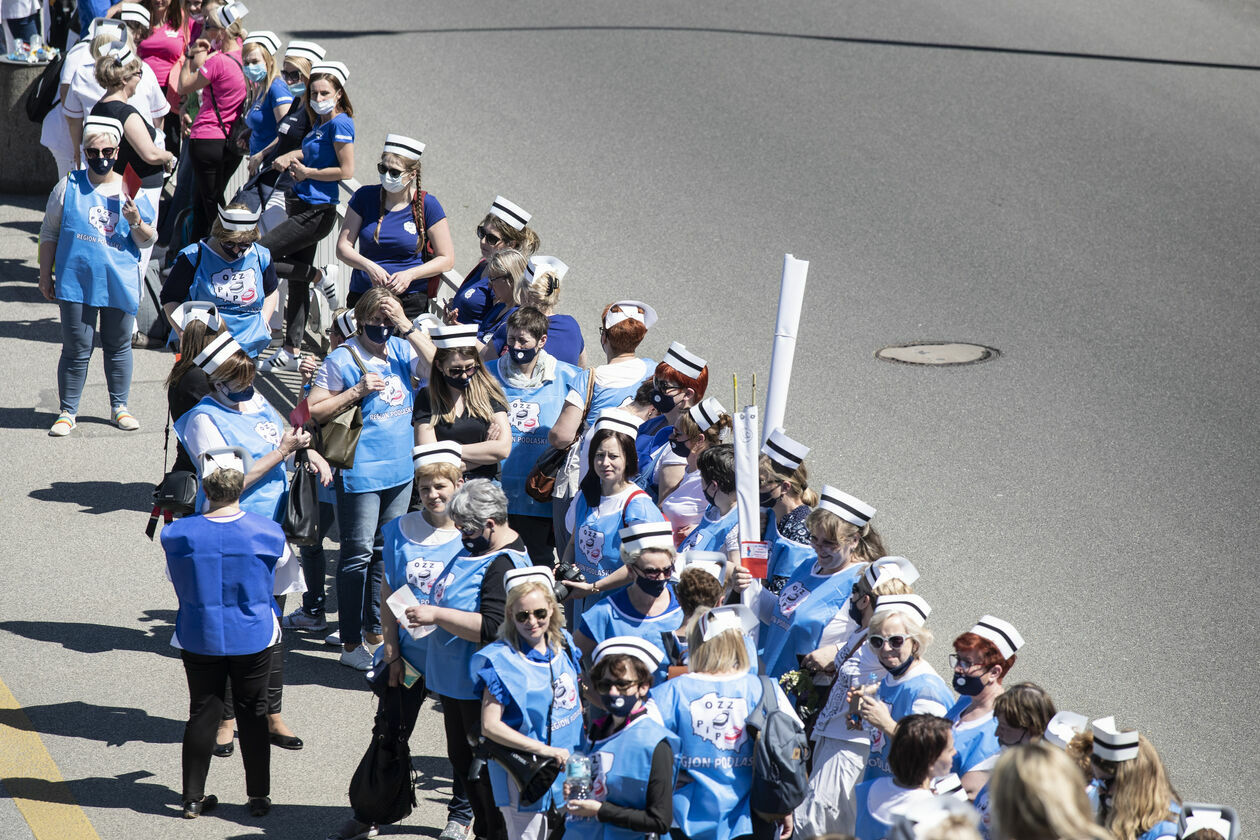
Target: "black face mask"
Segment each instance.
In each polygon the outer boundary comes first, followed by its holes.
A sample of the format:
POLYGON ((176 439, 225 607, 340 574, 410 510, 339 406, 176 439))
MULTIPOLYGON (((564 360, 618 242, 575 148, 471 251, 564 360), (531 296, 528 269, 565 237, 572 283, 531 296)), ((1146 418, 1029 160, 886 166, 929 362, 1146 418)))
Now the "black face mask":
POLYGON ((443 373, 442 377, 448 386, 459 391, 463 391, 467 389, 471 382, 471 377, 466 378, 462 377, 454 377, 443 373))
POLYGON ((680 457, 689 457, 692 448, 684 441, 675 440, 671 438, 669 444, 673 453, 680 457))
POLYGON ((393 333, 393 329, 389 326, 385 325, 379 325, 365 324, 362 328, 364 336, 374 343, 379 344, 384 344, 393 333))
POLYGON ((967 696, 976 696, 980 694, 985 687, 980 677, 957 674, 955 674, 953 680, 953 685, 960 695, 967 696))
POLYGON ((535 358, 538 352, 538 347, 532 348, 509 348, 509 354, 513 362, 518 365, 522 365, 527 364, 535 358))
POLYGON ((668 580, 654 580, 648 579, 636 573, 636 585, 646 594, 652 597, 658 597, 665 591, 668 580))
POLYGON ((855 624, 861 626, 863 619, 863 614, 854 601, 851 598, 848 605, 848 614, 855 624))
POLYGON ((759 494, 759 505, 763 508, 769 508, 774 506, 781 497, 773 495, 777 486, 759 494))
POLYGON ((632 695, 621 695, 601 694, 600 698, 603 705, 613 716, 623 718, 627 717, 633 709, 638 698, 632 695))
POLYGON ((102 176, 110 173, 113 168, 115 163, 115 159, 109 158, 103 156, 99 156, 94 158, 87 158, 87 166, 97 175, 102 176))
POLYGON ((490 549, 491 545, 490 540, 481 533, 473 537, 462 536, 462 543, 471 556, 478 556, 486 554, 490 549))
POLYGON ((711 494, 708 487, 702 487, 702 494, 709 506, 716 506, 715 494, 711 494))
POLYGON ((651 394, 651 401, 654 408, 661 414, 665 414, 673 410, 676 405, 676 401, 674 397, 659 390, 654 388, 651 394))
POLYGON ((901 677, 909 668, 914 662, 914 657, 909 657, 902 665, 895 669, 887 669, 889 674, 895 678, 901 677))

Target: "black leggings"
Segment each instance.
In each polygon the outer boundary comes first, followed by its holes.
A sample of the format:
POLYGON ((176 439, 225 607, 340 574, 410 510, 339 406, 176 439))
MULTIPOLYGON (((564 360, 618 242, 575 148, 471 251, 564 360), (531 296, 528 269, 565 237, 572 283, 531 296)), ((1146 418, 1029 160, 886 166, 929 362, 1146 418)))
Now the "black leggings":
MULTIPOLYGON (((266 692, 267 715, 277 715, 281 713, 282 709, 283 677, 283 643, 277 643, 272 648, 266 692)), ((235 718, 233 698, 233 690, 229 684, 224 697, 224 704, 223 721, 231 720, 235 718)))
POLYGON ((190 139, 188 147, 191 156, 196 188, 196 197, 194 201, 194 236, 192 241, 197 241, 207 236, 219 206, 225 205, 224 193, 229 179, 241 162, 242 154, 227 151, 225 142, 221 139, 190 139))
POLYGON ((476 780, 467 780, 473 757, 473 751, 469 739, 475 743, 480 734, 481 701, 460 699, 440 695, 442 704, 448 753, 455 777, 465 779, 465 791, 473 811, 473 824, 476 837, 488 840, 506 840, 506 827, 501 813, 495 805, 488 770, 484 769, 476 780))
POLYGON ((278 275, 289 280, 285 313, 286 320, 285 345, 300 349, 309 311, 310 283, 318 277, 318 271, 313 264, 318 243, 331 231, 336 221, 336 204, 312 205, 294 197, 286 197, 286 220, 269 231, 259 242, 270 251, 278 275))
POLYGON ((223 715, 224 697, 229 681, 233 688, 233 703, 236 715, 248 797, 264 797, 270 794, 270 745, 267 721, 267 685, 273 650, 269 647, 257 653, 237 656, 209 656, 183 651, 182 656, 190 694, 190 711, 183 738, 182 755, 183 801, 198 801, 204 794, 217 728, 223 715))

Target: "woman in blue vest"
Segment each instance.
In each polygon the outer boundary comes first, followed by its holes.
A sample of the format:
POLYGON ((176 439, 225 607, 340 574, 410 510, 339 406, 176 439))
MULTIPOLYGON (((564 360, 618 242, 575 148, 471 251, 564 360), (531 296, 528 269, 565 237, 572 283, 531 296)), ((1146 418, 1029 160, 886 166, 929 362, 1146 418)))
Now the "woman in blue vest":
POLYGON ((386 287, 398 295, 409 318, 413 319, 427 311, 430 295, 442 273, 454 268, 454 249, 445 212, 438 200, 421 187, 421 156, 426 144, 401 134, 388 134, 377 167, 379 183, 360 187, 350 198, 337 243, 337 256, 352 269, 346 304, 353 307, 361 295, 374 286, 386 287))
MULTIPOLYGON (((563 281, 569 267, 555 257, 536 256, 530 258, 521 276, 516 281, 512 296, 520 307, 532 307, 540 311, 548 320, 548 331, 551 355, 561 361, 585 368, 588 364, 580 325, 572 316, 555 313, 563 281)), ((507 325, 503 323, 495 329, 492 340, 488 342, 486 352, 495 357, 499 357, 507 346, 507 325)))
MULTIPOLYGON (((589 658, 598 645, 612 637, 637 636, 660 647, 663 634, 672 634, 682 625, 683 611, 675 595, 672 580, 676 558, 670 529, 665 522, 646 522, 629 526, 620 532, 622 558, 633 579, 630 585, 611 591, 610 595, 586 607, 577 623, 576 641, 583 654, 589 658)), ((654 669, 654 683, 663 682, 667 676, 668 660, 663 654, 654 669)))
MULTIPOLYGON (((843 607, 866 563, 886 554, 881 538, 870 522, 876 511, 866 503, 831 486, 823 486, 819 504, 807 520, 814 552, 813 561, 801 566, 777 595, 763 588, 758 594, 754 607, 765 626, 762 636, 765 673, 778 677, 799 667, 800 659, 821 647, 841 640, 847 619, 843 607)), ((738 572, 741 584, 748 580, 746 570, 738 572)))
POLYGON ((563 409, 565 397, 582 372, 578 367, 556 360, 549 352, 549 323, 547 317, 533 307, 521 307, 508 316, 507 352, 486 366, 500 384, 508 402, 508 420, 511 427, 511 452, 502 464, 502 486, 508 498, 510 524, 524 539, 534 565, 552 567, 556 561, 551 504, 537 501, 525 492, 525 482, 534 465, 549 446, 548 435, 563 409))
POLYGON ((459 288, 448 303, 446 313, 448 323, 480 325, 493 303, 489 280, 486 274, 489 259, 499 251, 509 249, 518 251, 527 258, 536 253, 540 243, 537 233, 529 225, 532 216, 517 204, 501 196, 496 196, 488 212, 476 229, 480 250, 480 260, 465 276, 459 288))
MULTIPOLYGON (((651 693, 665 727, 680 739, 678 777, 674 798, 675 840, 729 840, 742 837, 773 838, 775 826, 752 813, 749 801, 753 780, 753 739, 745 721, 761 700, 764 685, 758 675, 750 673, 745 638, 753 618, 747 609, 737 605, 701 612, 689 638, 690 672, 655 687, 651 693)), ((791 705, 776 683, 774 687, 780 709, 794 715, 791 705)), ((789 815, 780 825, 790 835, 793 826, 789 815)))
POLYGON ((179 601, 173 644, 180 648, 190 692, 190 714, 183 741, 183 817, 192 819, 216 807, 218 799, 204 791, 224 702, 224 693, 230 681, 239 731, 251 814, 264 816, 270 808, 270 746, 265 709, 273 651, 281 632, 271 607, 277 566, 289 556, 285 534, 273 520, 242 510, 238 503, 246 470, 243 450, 217 449, 200 454, 201 482, 209 503, 203 515, 182 518, 164 528, 161 535, 168 571, 179 601))
POLYGON ((805 518, 818 503, 819 495, 808 485, 808 472, 803 462, 810 449, 787 436, 783 429, 777 428, 771 432, 763 446, 759 466, 760 505, 766 512, 766 524, 763 539, 770 543, 765 586, 777 594, 794 573, 813 556, 805 518))
POLYGON ((892 828, 894 814, 920 801, 931 801, 935 796, 932 787, 933 779, 949 774, 954 752, 952 733, 949 722, 931 714, 912 714, 903 719, 896 727, 887 756, 892 775, 868 780, 857 785, 855 793, 857 806, 854 836, 859 840, 884 840, 892 828))
MULTIPOLYGON (((180 252, 163 286, 160 300, 168 317, 182 304, 188 301, 205 301, 213 303, 229 331, 251 359, 256 359, 271 341, 269 321, 276 304, 278 282, 270 254, 258 241, 257 225, 260 213, 235 202, 226 208, 219 208, 208 238, 190 245, 180 252)), ((173 320, 173 341, 178 341, 181 329, 173 320)))
POLYGON ((1091 769, 1098 791, 1098 821, 1118 840, 1155 840, 1162 837, 1177 837, 1182 800, 1170 782, 1164 764, 1151 742, 1135 730, 1119 730, 1113 716, 1092 721, 1091 769))
POLYGON ((589 799, 568 798, 565 835, 576 840, 637 840, 648 834, 665 836, 673 821, 674 758, 680 740, 652 715, 647 705, 655 664, 663 655, 659 648, 636 636, 611 637, 596 647, 590 679, 604 713, 594 718, 582 746, 592 762, 592 785, 589 799))
POLYGON ((706 445, 695 460, 700 481, 700 491, 707 508, 698 525, 689 532, 678 547, 680 552, 689 550, 731 552, 737 557, 739 550, 738 527, 738 511, 736 503, 734 446, 729 444, 706 445))
POLYGON ((418 349, 421 334, 406 316, 397 297, 385 287, 374 287, 362 296, 354 308, 358 332, 328 356, 316 377, 308 398, 312 418, 323 423, 358 404, 362 413, 363 428, 355 449, 353 466, 337 472, 337 515, 340 533, 340 557, 337 575, 340 641, 343 647, 342 664, 364 671, 371 667, 371 653, 361 644, 365 639, 372 647, 380 643, 381 622, 379 594, 382 545, 380 527, 406 512, 411 498, 412 414, 416 381, 423 367, 418 349))
MULTIPOLYGON (((564 614, 554 595, 555 580, 550 568, 532 567, 509 571, 504 577, 506 618, 499 629, 499 640, 474 654, 471 668, 477 688, 482 692, 481 729, 483 736, 507 747, 551 759, 562 766, 581 741, 583 719, 580 679, 581 669, 569 635, 563 628, 564 614)), ((550 789, 534 802, 523 802, 518 784, 496 761, 488 763, 495 803, 504 819, 509 837, 524 840, 543 840, 555 825, 547 815, 562 806, 564 773, 558 774, 550 789)))
POLYGON ((113 118, 88 116, 84 123, 83 149, 88 169, 71 172, 56 185, 49 197, 39 238, 39 289, 46 299, 59 304, 62 345, 57 371, 60 412, 48 434, 63 437, 73 431, 98 323, 113 424, 124 430, 137 430, 140 424, 127 408, 132 372, 131 334, 139 299, 141 250, 154 243, 156 211, 142 195, 134 201, 122 195, 122 175, 114 169, 123 132, 121 123, 113 118))
POLYGON ((468 480, 449 502, 450 515, 461 532, 463 549, 447 566, 430 592, 431 603, 406 608, 407 628, 435 626, 429 637, 426 658, 428 689, 441 697, 448 753, 454 773, 464 780, 474 816, 474 830, 477 837, 500 838, 504 836, 503 818, 494 805, 494 796, 485 771, 475 780, 467 779, 473 758, 469 737, 474 744, 481 731, 481 700, 470 670, 474 653, 496 640, 505 616, 506 592, 503 579, 510 569, 531 566, 522 539, 508 524, 507 500, 501 489, 485 478, 468 480))
MULTIPOLYGON (((679 488, 689 468, 694 472, 694 464, 688 464, 691 442, 701 445, 695 438, 703 433, 693 428, 700 423, 689 424, 684 434, 674 434, 674 426, 685 418, 695 420, 688 415, 691 409, 700 405, 705 396, 709 379, 707 361, 678 342, 673 342, 654 371, 652 401, 658 413, 666 417, 666 423, 655 433, 652 455, 641 474, 640 483, 662 503, 679 488)), ((698 522, 698 512, 694 517, 698 522)))
POLYGON ((260 371, 298 370, 300 350, 309 312, 311 283, 321 284, 324 278, 322 270, 314 265, 317 245, 331 230, 336 221, 340 182, 354 177, 354 147, 355 129, 352 104, 346 87, 349 71, 344 63, 333 61, 324 61, 312 67, 307 95, 310 126, 300 149, 287 155, 287 172, 295 182, 291 197, 286 197, 287 219, 264 236, 262 242, 273 254, 279 276, 288 279, 285 313, 286 325, 282 347, 271 357, 260 362, 260 371))
POLYGON ((1016 651, 1023 645, 1023 639, 1012 624, 987 614, 968 632, 960 635, 953 641, 954 653, 949 657, 953 673, 953 687, 961 696, 945 715, 953 722, 956 754, 952 771, 959 776, 969 797, 973 799, 987 780, 989 772, 979 768, 982 763, 998 753, 1001 748, 996 736, 997 722, 994 712, 995 702, 1004 692, 1003 680, 1015 663, 1016 651))
POLYGON ((898 721, 911 714, 925 714, 943 717, 954 700, 947 685, 930 665, 921 656, 934 637, 924 625, 931 608, 919 595, 881 596, 877 599, 874 614, 870 620, 867 642, 874 650, 887 675, 879 684, 850 690, 850 699, 860 692, 858 711, 871 733, 871 745, 864 778, 871 780, 889 775, 888 746, 898 721))

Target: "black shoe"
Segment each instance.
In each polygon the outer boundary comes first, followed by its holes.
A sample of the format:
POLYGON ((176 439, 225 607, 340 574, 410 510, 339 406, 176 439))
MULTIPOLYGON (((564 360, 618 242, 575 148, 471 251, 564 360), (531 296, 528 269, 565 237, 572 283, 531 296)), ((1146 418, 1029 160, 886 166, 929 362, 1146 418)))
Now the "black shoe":
POLYGON ((218 803, 217 797, 213 795, 205 795, 200 800, 190 801, 185 801, 183 805, 183 818, 188 819, 193 819, 214 809, 218 803))
POLYGON ((272 745, 285 749, 292 750, 301 750, 304 745, 303 741, 298 737, 290 735, 282 735, 278 733, 270 733, 269 738, 272 745))
POLYGON ((270 797, 250 797, 248 801, 251 816, 256 817, 261 817, 268 814, 272 805, 270 797))
POLYGON ((215 757, 231 757, 234 753, 234 741, 230 741, 224 744, 216 744, 212 752, 215 757))

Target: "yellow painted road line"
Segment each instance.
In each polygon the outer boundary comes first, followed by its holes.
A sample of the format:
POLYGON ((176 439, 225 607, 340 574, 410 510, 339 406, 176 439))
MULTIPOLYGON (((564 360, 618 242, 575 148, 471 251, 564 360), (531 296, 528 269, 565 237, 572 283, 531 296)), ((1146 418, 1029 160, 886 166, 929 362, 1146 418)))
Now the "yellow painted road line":
POLYGON ((59 770, 17 700, 0 679, 0 707, 15 726, 0 725, 0 780, 22 814, 36 840, 100 840, 99 836, 73 797, 59 770))

